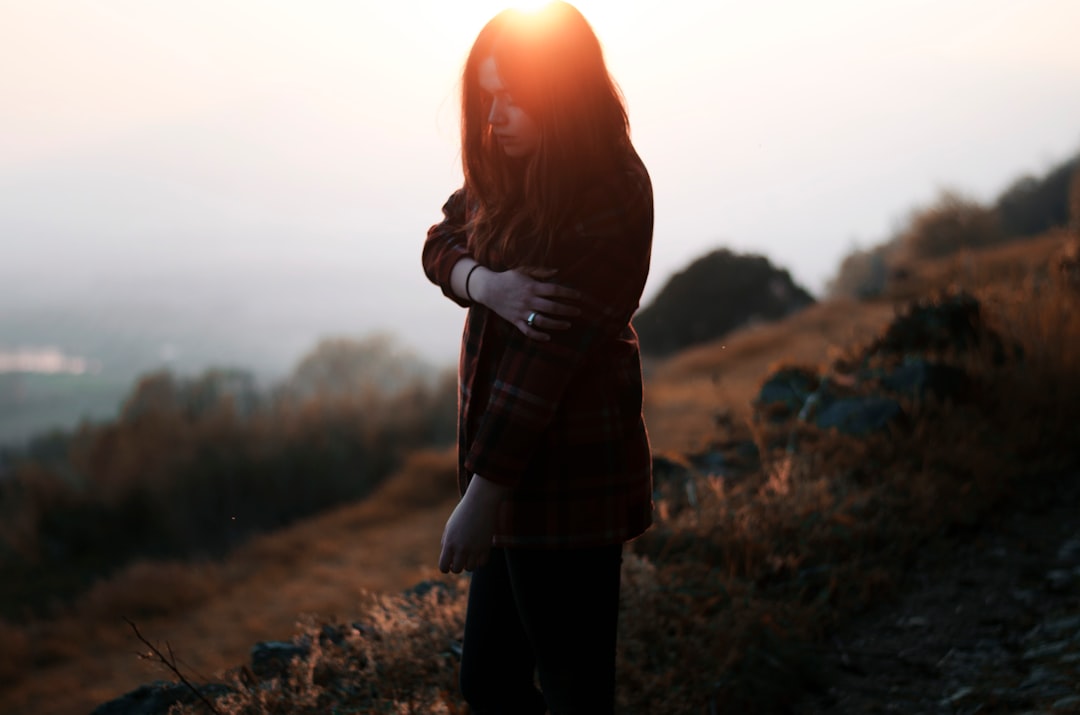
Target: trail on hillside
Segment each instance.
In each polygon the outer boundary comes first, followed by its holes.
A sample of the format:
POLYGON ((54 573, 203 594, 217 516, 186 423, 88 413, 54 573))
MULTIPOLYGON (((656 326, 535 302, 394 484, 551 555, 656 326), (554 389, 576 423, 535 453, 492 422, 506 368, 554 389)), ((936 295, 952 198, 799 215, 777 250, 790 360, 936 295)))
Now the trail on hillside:
POLYGON ((1080 713, 1080 471, 1033 479, 1021 486, 984 522, 932 539, 910 565, 897 596, 847 620, 820 652, 829 674, 827 691, 808 698, 796 712, 800 715, 822 714, 839 715, 888 712, 963 715, 1027 712, 1080 713))

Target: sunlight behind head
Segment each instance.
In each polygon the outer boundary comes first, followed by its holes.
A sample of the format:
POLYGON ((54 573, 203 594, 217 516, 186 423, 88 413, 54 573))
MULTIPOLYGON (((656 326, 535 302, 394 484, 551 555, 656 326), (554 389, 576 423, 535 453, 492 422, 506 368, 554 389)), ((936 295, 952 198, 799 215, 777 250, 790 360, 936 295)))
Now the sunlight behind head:
POLYGON ((536 0, 530 1, 526 0, 525 2, 519 2, 513 3, 512 7, 528 14, 536 14, 541 12, 550 5, 550 0, 536 0))

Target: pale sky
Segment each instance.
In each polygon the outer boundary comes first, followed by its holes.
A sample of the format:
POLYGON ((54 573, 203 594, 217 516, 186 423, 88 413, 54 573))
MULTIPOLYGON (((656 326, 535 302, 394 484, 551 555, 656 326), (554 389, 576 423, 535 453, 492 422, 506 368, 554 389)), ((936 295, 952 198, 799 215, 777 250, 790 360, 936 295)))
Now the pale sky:
MULTIPOLYGON (((335 323, 312 317, 310 345, 325 331, 356 334, 387 328, 436 361, 453 360, 463 317, 421 274, 421 241, 447 195, 460 184, 457 114, 459 68, 479 28, 506 2, 312 0, 0 0, 0 281, 22 287, 19 300, 72 300, 109 283, 149 284, 183 275, 195 292, 252 284, 229 300, 269 301, 259 290, 281 293, 320 281, 338 286, 335 323)), ((622 2, 581 0, 578 4, 604 43, 610 68, 627 96, 635 142, 653 177, 657 217, 648 301, 673 273, 716 246, 765 254, 818 294, 851 246, 881 242, 910 209, 950 186, 988 202, 1022 173, 1040 172, 1080 150, 1080 2, 1073 0, 804 0, 622 2)))

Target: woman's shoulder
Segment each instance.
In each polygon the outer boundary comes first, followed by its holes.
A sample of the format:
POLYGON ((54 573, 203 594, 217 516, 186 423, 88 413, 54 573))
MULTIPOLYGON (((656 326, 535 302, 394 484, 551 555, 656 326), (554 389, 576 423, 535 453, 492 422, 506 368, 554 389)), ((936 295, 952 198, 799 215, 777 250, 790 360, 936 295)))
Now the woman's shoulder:
POLYGON ((618 161, 599 177, 595 185, 596 191, 592 199, 608 203, 614 202, 621 203, 631 202, 635 204, 652 204, 652 186, 649 172, 637 152, 630 146, 620 156, 618 161))
POLYGON ((650 175, 644 163, 632 146, 628 146, 620 156, 618 161, 606 174, 599 187, 609 201, 652 206, 652 187, 650 175))
POLYGON ((582 192, 578 209, 572 223, 576 234, 604 234, 616 232, 624 235, 628 232, 651 234, 653 215, 653 197, 650 177, 644 163, 631 148, 617 164, 595 174, 587 190, 582 192))
POLYGON ((634 193, 643 198, 647 197, 651 203, 652 197, 652 188, 651 179, 645 164, 631 146, 628 153, 624 170, 625 179, 634 193))

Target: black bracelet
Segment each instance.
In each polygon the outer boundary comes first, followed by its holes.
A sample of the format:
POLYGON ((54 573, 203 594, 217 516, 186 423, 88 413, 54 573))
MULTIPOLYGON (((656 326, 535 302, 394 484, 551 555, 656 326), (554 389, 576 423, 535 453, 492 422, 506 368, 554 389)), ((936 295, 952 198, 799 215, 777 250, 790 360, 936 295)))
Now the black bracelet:
POLYGON ((465 289, 466 297, 469 302, 475 302, 470 293, 469 288, 469 283, 472 275, 474 271, 481 267, 480 263, 476 263, 468 272, 465 284, 465 289))

